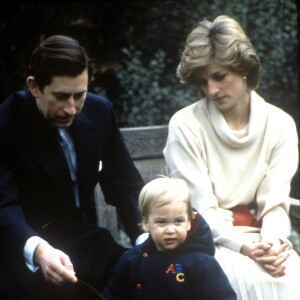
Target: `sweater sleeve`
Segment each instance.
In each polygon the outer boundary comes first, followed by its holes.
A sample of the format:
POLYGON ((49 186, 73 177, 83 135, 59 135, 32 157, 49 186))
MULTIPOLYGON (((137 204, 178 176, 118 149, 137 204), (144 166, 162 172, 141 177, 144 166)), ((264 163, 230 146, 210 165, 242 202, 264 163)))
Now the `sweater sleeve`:
POLYGON ((192 281, 191 288, 193 296, 193 299, 220 300, 236 300, 237 298, 236 294, 233 289, 226 275, 221 267, 215 258, 210 256, 203 256, 203 258, 197 260, 194 264, 192 272, 193 276, 192 281))
POLYGON ((261 233, 263 240, 271 240, 275 238, 279 238, 284 240, 290 235, 290 223, 289 214, 290 200, 289 196, 290 192, 292 179, 297 169, 299 157, 298 146, 298 139, 296 127, 294 120, 288 115, 273 107, 274 112, 269 116, 269 124, 267 130, 270 132, 265 136, 269 136, 270 141, 276 141, 270 150, 270 154, 265 177, 259 186, 257 192, 257 202, 263 218, 261 233))

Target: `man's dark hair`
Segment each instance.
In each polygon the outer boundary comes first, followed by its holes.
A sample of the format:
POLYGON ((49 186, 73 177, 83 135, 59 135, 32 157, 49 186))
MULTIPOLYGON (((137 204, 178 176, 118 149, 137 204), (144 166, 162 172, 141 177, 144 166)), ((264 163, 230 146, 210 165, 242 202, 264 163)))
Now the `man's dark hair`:
POLYGON ((34 76, 37 84, 42 91, 44 87, 52 82, 52 76, 66 76, 75 77, 80 74, 86 69, 88 70, 89 81, 92 75, 92 68, 91 63, 83 47, 73 38, 61 35, 55 35, 49 37, 44 40, 36 47, 31 56, 28 72, 28 76, 34 76))

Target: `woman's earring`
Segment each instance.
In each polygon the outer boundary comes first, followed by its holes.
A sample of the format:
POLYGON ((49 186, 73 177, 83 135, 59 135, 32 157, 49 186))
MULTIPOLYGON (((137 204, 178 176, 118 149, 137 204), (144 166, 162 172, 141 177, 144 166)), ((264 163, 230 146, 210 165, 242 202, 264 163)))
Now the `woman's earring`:
POLYGON ((246 76, 245 76, 243 76, 243 80, 245 80, 246 82, 247 78, 246 76))

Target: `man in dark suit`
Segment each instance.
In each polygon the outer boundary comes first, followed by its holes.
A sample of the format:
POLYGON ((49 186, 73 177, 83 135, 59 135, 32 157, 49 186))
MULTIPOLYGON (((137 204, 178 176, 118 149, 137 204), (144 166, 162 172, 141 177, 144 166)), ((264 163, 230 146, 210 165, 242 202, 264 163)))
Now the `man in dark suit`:
POLYGON ((93 193, 95 185, 99 182, 107 202, 117 207, 121 219, 133 244, 139 233, 137 203, 137 198, 143 182, 130 157, 116 123, 113 107, 107 99, 92 94, 87 91, 92 72, 89 60, 83 48, 74 39, 63 36, 52 36, 41 42, 34 51, 30 61, 27 82, 28 89, 16 93, 7 98, 0 107, 0 232, 1 248, 0 267, 8 282, 2 289, 2 293, 14 299, 80 299, 88 299, 88 291, 101 290, 112 274, 114 266, 125 249, 116 243, 106 229, 97 227, 93 193), (68 155, 64 152, 65 148, 59 143, 63 140, 67 143, 68 155), (15 287, 14 291, 10 290, 9 286, 15 287))

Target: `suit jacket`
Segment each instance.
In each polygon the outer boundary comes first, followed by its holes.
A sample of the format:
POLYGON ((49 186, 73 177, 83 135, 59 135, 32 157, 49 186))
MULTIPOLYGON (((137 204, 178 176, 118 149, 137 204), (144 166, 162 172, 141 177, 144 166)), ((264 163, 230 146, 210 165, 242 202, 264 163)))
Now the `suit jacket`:
POLYGON ((6 244, 12 245, 20 254, 27 239, 34 235, 38 235, 48 240, 53 241, 64 238, 71 232, 77 221, 85 215, 91 223, 96 223, 96 217, 93 193, 95 185, 99 182, 107 202, 117 207, 121 218, 132 241, 139 235, 138 221, 137 198, 143 182, 130 157, 116 123, 114 112, 111 104, 107 99, 88 93, 82 112, 75 119, 70 129, 74 142, 77 156, 79 189, 81 205, 80 209, 75 209, 71 178, 66 160, 58 142, 58 136, 57 129, 50 126, 37 108, 35 100, 27 89, 12 95, 4 101, 0 107, 0 238, 4 239, 6 244), (99 161, 102 161, 102 170, 99 171, 99 161))

